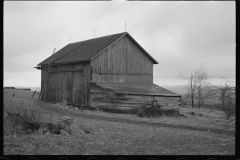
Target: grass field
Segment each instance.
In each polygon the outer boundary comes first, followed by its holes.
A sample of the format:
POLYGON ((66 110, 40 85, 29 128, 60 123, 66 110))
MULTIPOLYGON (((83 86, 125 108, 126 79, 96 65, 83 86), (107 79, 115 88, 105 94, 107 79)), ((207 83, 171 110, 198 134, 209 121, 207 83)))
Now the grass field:
POLYGON ((43 116, 50 117, 54 121, 58 119, 62 116, 68 116, 74 119, 73 125, 75 129, 72 135, 61 135, 36 133, 28 135, 4 135, 4 155, 17 155, 21 154, 26 155, 235 155, 235 134, 230 134, 192 130, 176 127, 157 127, 145 124, 147 123, 166 124, 174 126, 192 126, 200 128, 204 128, 225 130, 234 133, 235 127, 231 120, 226 120, 223 113, 219 111, 201 109, 181 108, 180 112, 187 117, 170 117, 148 118, 141 118, 134 115, 119 114, 107 113, 98 111, 94 112, 81 111, 64 107, 58 104, 51 104, 37 101, 38 95, 37 92, 31 101, 32 91, 10 90, 5 89, 4 92, 4 111, 15 112, 21 113, 22 109, 33 105, 43 116), (143 123, 130 123, 106 120, 96 118, 96 116, 108 118, 122 119, 143 123), (188 113, 193 112, 201 114, 203 116, 194 116, 188 113), (89 133, 80 132, 86 129, 89 133), (15 91, 14 97, 12 96, 15 91), (95 118, 89 118, 91 116, 95 118))

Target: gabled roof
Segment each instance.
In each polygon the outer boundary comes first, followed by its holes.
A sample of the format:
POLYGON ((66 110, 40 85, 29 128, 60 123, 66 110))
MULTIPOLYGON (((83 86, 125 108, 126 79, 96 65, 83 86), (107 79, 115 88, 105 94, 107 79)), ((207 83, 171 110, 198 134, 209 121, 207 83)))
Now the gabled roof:
MULTIPOLYGON (((52 63, 54 64, 61 63, 69 63, 74 62, 87 61, 92 59, 102 52, 102 51, 106 49, 124 36, 127 35, 146 53, 153 62, 155 64, 159 63, 152 57, 131 37, 129 33, 125 32, 121 33, 96 38, 69 44, 64 47, 58 51, 53 55, 52 63)), ((52 55, 46 59, 37 65, 46 65, 50 63, 52 55)))

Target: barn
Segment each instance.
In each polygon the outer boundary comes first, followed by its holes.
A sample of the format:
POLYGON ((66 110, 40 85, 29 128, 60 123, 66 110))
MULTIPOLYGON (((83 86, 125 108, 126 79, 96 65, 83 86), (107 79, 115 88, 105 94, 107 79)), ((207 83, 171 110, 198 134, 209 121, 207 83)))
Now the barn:
POLYGON ((178 107, 181 102, 181 95, 177 94, 157 85, 153 83, 153 65, 159 63, 127 32, 120 33, 68 44, 64 47, 40 63, 35 68, 41 70, 41 86, 42 88, 47 74, 47 79, 42 93, 41 100, 46 102, 55 103, 61 103, 65 102, 79 106, 84 105, 88 105, 93 107, 97 107, 102 105, 106 105, 126 107, 137 107, 149 103, 154 99, 158 101, 161 104, 167 104, 168 107, 178 107), (47 70, 51 62, 51 67, 49 71, 47 70))

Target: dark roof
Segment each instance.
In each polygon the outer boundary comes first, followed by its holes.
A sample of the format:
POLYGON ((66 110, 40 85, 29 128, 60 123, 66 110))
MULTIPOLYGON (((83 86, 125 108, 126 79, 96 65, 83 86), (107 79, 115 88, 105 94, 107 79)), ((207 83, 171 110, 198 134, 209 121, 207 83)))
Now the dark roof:
MULTIPOLYGON (((150 54, 145 51, 127 32, 122 32, 124 33, 120 33, 96 38, 69 44, 64 47, 55 53, 53 57, 52 63, 56 64, 57 63, 64 63, 73 62, 86 61, 91 59, 94 57, 109 46, 121 38, 125 35, 129 35, 130 38, 134 40, 139 47, 143 49, 143 51, 154 61, 154 65, 158 63, 154 58, 150 56, 150 54)), ((52 55, 46 59, 37 65, 46 65, 50 63, 52 55)))
POLYGON ((175 93, 157 85, 153 83, 145 83, 137 82, 131 83, 113 82, 97 82, 96 84, 104 88, 112 89, 117 92, 115 93, 124 94, 132 94, 147 95, 151 95, 171 97, 181 97, 181 95, 175 93))

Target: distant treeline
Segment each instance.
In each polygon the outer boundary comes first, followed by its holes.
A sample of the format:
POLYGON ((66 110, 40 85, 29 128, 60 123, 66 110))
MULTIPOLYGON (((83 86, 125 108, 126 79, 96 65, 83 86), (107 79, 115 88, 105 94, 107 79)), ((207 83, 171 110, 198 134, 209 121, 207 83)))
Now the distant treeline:
POLYGON ((4 89, 12 89, 23 90, 27 90, 31 91, 31 89, 29 88, 21 88, 9 87, 4 87, 4 89))

